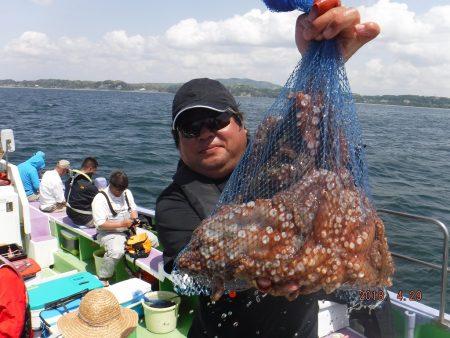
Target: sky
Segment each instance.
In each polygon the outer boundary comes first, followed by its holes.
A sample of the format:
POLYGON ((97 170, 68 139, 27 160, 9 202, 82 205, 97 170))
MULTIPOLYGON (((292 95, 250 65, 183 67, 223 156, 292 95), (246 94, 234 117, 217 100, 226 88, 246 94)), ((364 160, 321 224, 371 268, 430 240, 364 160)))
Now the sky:
MULTIPOLYGON (((159 0, 0 0, 0 79, 28 80, 47 79, 92 80, 121 80, 131 83, 154 82, 184 82, 197 77, 224 78, 248 78, 283 85, 301 57, 296 48, 294 40, 295 21, 300 12, 276 13, 268 11, 262 0, 159 0)), ((353 93, 366 95, 406 94, 450 97, 450 0, 398 0, 343 0, 343 5, 359 8, 362 22, 375 21, 381 26, 381 34, 355 54, 345 65, 353 93)))

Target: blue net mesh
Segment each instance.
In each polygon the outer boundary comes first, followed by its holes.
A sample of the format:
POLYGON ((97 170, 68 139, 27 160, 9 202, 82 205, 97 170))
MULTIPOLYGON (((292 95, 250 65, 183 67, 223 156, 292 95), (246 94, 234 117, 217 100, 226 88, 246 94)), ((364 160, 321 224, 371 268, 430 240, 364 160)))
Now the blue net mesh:
POLYGON ((268 279, 275 288, 289 282, 297 283, 303 295, 322 290, 328 293, 344 289, 347 295, 357 296, 346 291, 390 286, 393 264, 384 233, 384 227, 371 202, 361 130, 342 59, 335 40, 313 42, 308 52, 295 69, 289 79, 257 128, 255 135, 239 164, 230 178, 212 215, 203 221, 194 233, 190 243, 178 256, 173 276, 178 291, 185 294, 215 294, 252 287, 258 278, 268 279))
POLYGON ((286 12, 296 10, 300 10, 304 12, 309 12, 313 4, 313 0, 263 0, 266 5, 270 10, 278 12, 286 12))

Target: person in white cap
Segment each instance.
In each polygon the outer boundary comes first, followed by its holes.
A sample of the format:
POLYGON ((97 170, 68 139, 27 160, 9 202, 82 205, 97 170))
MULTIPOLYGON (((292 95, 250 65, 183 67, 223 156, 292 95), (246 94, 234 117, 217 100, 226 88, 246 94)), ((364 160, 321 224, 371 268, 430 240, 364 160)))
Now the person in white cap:
POLYGON ((45 172, 42 178, 40 186, 40 195, 39 199, 40 203, 40 210, 46 212, 60 212, 65 210, 65 205, 66 203, 64 195, 64 185, 62 181, 61 177, 65 175, 69 172, 70 168, 70 162, 66 160, 59 160, 54 169, 45 172))

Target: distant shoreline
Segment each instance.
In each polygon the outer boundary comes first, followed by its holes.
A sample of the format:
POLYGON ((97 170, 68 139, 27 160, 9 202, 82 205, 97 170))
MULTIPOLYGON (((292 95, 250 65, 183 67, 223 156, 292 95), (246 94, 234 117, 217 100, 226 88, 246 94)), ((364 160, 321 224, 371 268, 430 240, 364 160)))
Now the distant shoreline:
MULTIPOLYGON (((183 83, 142 83, 132 84, 116 80, 94 81, 67 80, 53 79, 43 79, 32 81, 17 81, 9 79, 5 80, 0 80, 0 88, 48 89, 69 90, 121 91, 127 91, 149 93, 175 93, 183 83)), ((430 96, 408 95, 378 95, 374 96, 366 95, 353 94, 356 103, 389 105, 396 106, 423 107, 427 108, 450 109, 450 98, 430 96)), ((277 97, 282 87, 269 82, 234 78, 230 79, 217 79, 227 87, 234 96, 241 97, 266 97, 273 98, 277 97)))
MULTIPOLYGON (((377 105, 381 105, 391 107, 404 106, 406 105, 393 104, 379 103, 375 103, 357 102, 355 101, 356 104, 372 105, 376 106, 377 105)), ((433 109, 446 110, 450 110, 450 106, 449 108, 445 107, 438 107, 420 106, 416 106, 408 105, 409 108, 422 108, 433 109)))
POLYGON ((105 91, 110 92, 114 91, 123 92, 131 92, 152 93, 164 93, 171 94, 168 92, 157 91, 153 91, 147 90, 149 91, 131 90, 125 90, 107 89, 85 88, 66 88, 60 87, 62 88, 56 87, 38 87, 16 86, 4 86, 0 85, 0 89, 21 89, 42 90, 42 89, 49 90, 64 90, 85 91, 105 91))

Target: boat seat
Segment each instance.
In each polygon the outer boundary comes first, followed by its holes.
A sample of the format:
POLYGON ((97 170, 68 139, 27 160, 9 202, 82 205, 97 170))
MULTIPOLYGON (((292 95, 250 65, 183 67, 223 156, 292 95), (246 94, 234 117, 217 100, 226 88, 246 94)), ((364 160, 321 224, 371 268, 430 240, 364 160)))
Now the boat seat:
POLYGON ((29 205, 34 207, 35 209, 39 210, 39 208, 40 202, 38 201, 31 201, 33 202, 29 202, 29 205))
POLYGON ((44 212, 40 210, 40 202, 38 201, 33 201, 28 204, 40 212, 46 215, 49 215, 55 218, 58 218, 66 216, 66 212, 65 210, 58 212, 44 212))
POLYGON ((30 220, 32 225, 31 228, 31 238, 36 241, 44 240, 48 237, 51 236, 49 225, 49 218, 45 215, 40 212, 31 208, 30 209, 30 220))
POLYGON ((156 271, 159 271, 160 264, 163 262, 163 257, 160 251, 152 249, 148 257, 142 258, 136 260, 156 271))
POLYGON ((73 228, 78 229, 77 233, 79 233, 84 237, 90 239, 94 241, 94 236, 96 235, 97 231, 95 227, 89 227, 85 225, 75 224, 65 213, 62 215, 53 217, 60 223, 62 223, 73 228))
POLYGON ((53 253, 57 251, 58 249, 57 239, 51 235, 49 221, 49 217, 35 206, 37 202, 30 203, 29 209, 31 229, 30 236, 28 256, 32 258, 43 268, 49 267, 54 264, 54 260, 53 253))

